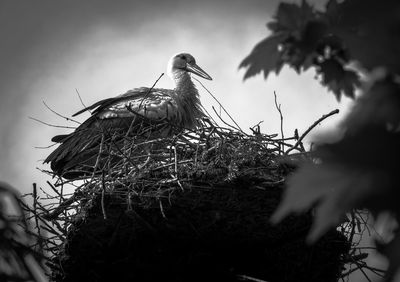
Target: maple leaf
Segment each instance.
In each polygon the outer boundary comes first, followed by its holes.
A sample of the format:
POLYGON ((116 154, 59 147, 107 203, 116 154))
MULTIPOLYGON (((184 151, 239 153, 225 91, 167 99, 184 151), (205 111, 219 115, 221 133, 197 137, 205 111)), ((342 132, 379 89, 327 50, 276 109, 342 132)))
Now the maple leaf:
POLYGON ((306 1, 302 1, 301 7, 294 3, 280 3, 275 17, 276 21, 271 23, 267 24, 267 27, 275 33, 283 32, 287 35, 293 35, 296 39, 300 39, 302 33, 305 27, 310 21, 315 19, 316 15, 312 6, 307 3, 306 1))
POLYGON ((358 75, 353 71, 349 70, 345 70, 343 64, 349 61, 348 53, 342 41, 339 37, 332 35, 328 23, 333 21, 326 20, 326 15, 317 12, 304 0, 301 5, 289 3, 281 3, 278 8, 274 21, 267 24, 268 28, 272 31, 272 35, 261 42, 254 48, 250 55, 245 58, 238 68, 247 67, 244 80, 263 71, 265 79, 272 70, 278 73, 285 63, 299 73, 308 69, 312 66, 318 66, 318 70, 322 73, 323 79, 322 83, 328 87, 328 89, 334 92, 339 101, 342 93, 347 96, 353 98, 355 89, 359 84, 358 75), (329 47, 336 60, 326 60, 322 64, 316 60, 319 56, 324 56, 325 49, 329 47))
POLYGON ((332 59, 325 60, 321 63, 318 63, 319 67, 317 71, 322 77, 322 84, 327 86, 327 88, 333 92, 338 100, 340 100, 342 94, 353 99, 355 90, 360 84, 359 77, 357 73, 351 70, 345 70, 343 64, 334 58, 330 58, 332 59))
POLYGON ((374 67, 385 66, 390 71, 396 73, 400 73, 400 64, 398 59, 398 51, 400 48, 400 2, 396 0, 387 0, 383 3, 373 0, 349 0, 339 3, 335 0, 330 0, 327 4, 324 16, 329 23, 331 32, 342 39, 346 44, 352 59, 359 61, 364 67, 371 71, 374 67))
POLYGON ((309 62, 313 61, 309 57, 311 52, 319 39, 321 33, 325 33, 325 27, 316 22, 312 22, 316 16, 312 7, 305 1, 300 5, 289 3, 281 3, 278 8, 274 21, 267 24, 267 27, 272 31, 272 35, 266 38, 255 46, 251 53, 240 63, 239 68, 247 68, 244 77, 246 79, 263 71, 265 80, 271 71, 275 71, 278 74, 285 62, 299 72, 303 63, 306 63, 306 69, 310 66, 309 62))
POLYGON ((240 64, 239 68, 248 67, 244 76, 244 80, 259 73, 263 71, 264 73, 264 77, 267 78, 270 72, 274 71, 278 74, 281 69, 282 65, 280 58, 280 53, 278 49, 279 44, 283 41, 284 37, 283 35, 277 35, 268 37, 256 45, 251 54, 244 59, 240 64))
POLYGON ((320 43, 324 37, 326 32, 326 26, 324 23, 316 21, 310 21, 305 25, 301 31, 301 35, 297 38, 291 34, 285 41, 282 46, 282 60, 287 63, 290 67, 294 68, 298 73, 307 69, 312 66, 316 56, 317 55, 316 50, 320 43))

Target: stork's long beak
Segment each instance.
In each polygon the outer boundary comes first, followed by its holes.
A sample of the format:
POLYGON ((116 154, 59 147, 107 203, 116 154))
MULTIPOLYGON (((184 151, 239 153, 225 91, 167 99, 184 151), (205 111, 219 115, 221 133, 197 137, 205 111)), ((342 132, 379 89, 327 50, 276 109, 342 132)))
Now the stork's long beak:
POLYGON ((207 74, 204 70, 200 68, 197 64, 193 63, 191 64, 187 64, 186 69, 189 72, 191 72, 205 79, 212 80, 211 76, 207 74))

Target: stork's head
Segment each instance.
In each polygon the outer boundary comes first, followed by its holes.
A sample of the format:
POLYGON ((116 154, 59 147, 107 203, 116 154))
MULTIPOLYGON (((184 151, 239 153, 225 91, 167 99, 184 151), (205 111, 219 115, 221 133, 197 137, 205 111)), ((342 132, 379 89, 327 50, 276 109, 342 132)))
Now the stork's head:
POLYGON ((211 76, 210 76, 196 64, 195 58, 191 55, 187 53, 180 53, 175 55, 169 60, 168 67, 167 71, 168 75, 174 79, 176 79, 176 76, 183 72, 188 72, 193 73, 203 78, 210 80, 212 80, 211 76))

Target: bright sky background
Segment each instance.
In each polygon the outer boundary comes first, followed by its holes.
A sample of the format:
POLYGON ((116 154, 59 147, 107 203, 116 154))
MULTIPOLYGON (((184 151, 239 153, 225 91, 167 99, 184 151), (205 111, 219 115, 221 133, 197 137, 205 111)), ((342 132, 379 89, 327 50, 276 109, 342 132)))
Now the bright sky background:
MULTIPOLYGON (((197 1, 181 0, 147 1, 112 0, 37 0, 33 1, 17 0, 0 0, 0 180, 8 182, 23 193, 31 191, 33 181, 42 187, 47 187, 46 180, 52 180, 35 168, 49 169, 41 163, 55 147, 45 150, 34 147, 52 145, 50 140, 54 135, 68 132, 64 129, 46 126, 29 119, 30 116, 54 124, 65 125, 66 121, 58 117, 45 108, 42 101, 61 114, 69 116, 83 108, 74 89, 79 91, 87 106, 101 99, 118 95, 132 88, 145 86, 150 87, 166 68, 167 61, 173 54, 184 51, 194 55, 199 65, 213 77, 213 81, 202 81, 219 100, 244 130, 263 120, 261 127, 263 133, 279 133, 280 123, 279 113, 275 110, 273 91, 277 92, 284 116, 285 136, 292 135, 296 127, 302 133, 318 118, 336 108, 342 112, 325 121, 308 137, 308 141, 315 139, 320 133, 334 130, 351 104, 345 99, 339 104, 314 78, 316 72, 312 70, 298 76, 293 70, 284 68, 279 76, 270 75, 266 82, 261 74, 243 82, 244 70, 238 70, 238 66, 256 44, 268 35, 266 24, 274 13, 280 0, 209 0, 197 1)), ((209 110, 217 103, 198 85, 203 105, 209 110)), ((172 83, 165 75, 156 87, 172 88, 172 83)), ((309 1, 322 6, 325 1, 309 1)), ((83 114, 81 121, 88 116, 83 114)))
MULTIPOLYGON (((333 95, 320 86, 315 79, 313 70, 299 76, 292 70, 285 68, 278 77, 271 75, 266 82, 261 75, 243 82, 243 70, 238 71, 238 65, 257 43, 268 35, 267 24, 280 1, 255 0, 239 1, 148 1, 69 0, 65 1, 43 0, 32 1, 12 0, 0 0, 0 160, 0 179, 8 182, 23 192, 30 191, 33 181, 44 187, 49 178, 38 171, 35 167, 47 168, 41 162, 53 149, 37 149, 36 146, 48 146, 53 135, 68 132, 64 129, 46 126, 29 119, 29 116, 54 124, 65 125, 66 121, 58 117, 45 108, 42 101, 61 114, 68 116, 83 108, 74 89, 79 91, 84 101, 88 105, 106 97, 115 96, 135 87, 145 86, 150 87, 165 69, 169 57, 178 52, 188 52, 195 56, 199 65, 213 77, 214 81, 204 81, 205 85, 219 100, 244 130, 263 120, 261 130, 267 134, 278 133, 280 125, 279 115, 275 108, 273 91, 277 92, 279 101, 282 105, 286 136, 291 135, 296 127, 300 134, 322 115, 336 108, 345 109, 348 101, 338 104, 333 95)), ((343 111, 322 124, 314 133, 334 128, 343 115, 343 111)), ((203 104, 208 110, 217 103, 198 85, 203 104)), ((172 83, 165 75, 156 87, 172 88, 172 83)))

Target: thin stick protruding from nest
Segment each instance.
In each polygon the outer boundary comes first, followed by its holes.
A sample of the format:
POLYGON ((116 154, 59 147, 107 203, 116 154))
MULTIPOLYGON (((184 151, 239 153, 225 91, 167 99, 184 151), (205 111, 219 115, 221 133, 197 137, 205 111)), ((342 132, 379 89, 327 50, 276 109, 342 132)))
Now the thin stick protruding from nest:
POLYGON ((73 122, 77 124, 82 124, 79 121, 72 119, 61 114, 57 112, 51 108, 45 103, 47 102, 42 101, 46 108, 56 115, 60 117, 65 119, 65 120, 73 122))
POLYGON ((140 109, 142 105, 142 104, 154 88, 158 82, 164 75, 164 73, 161 73, 161 75, 159 77, 154 83, 148 91, 144 96, 140 103, 138 108, 140 109))
POLYGON ((219 101, 202 83, 201 81, 194 77, 192 78, 194 79, 205 89, 218 104, 222 110, 226 113, 233 123, 237 126, 237 130, 244 132, 241 128, 232 117, 219 101))
MULTIPOLYGON (((76 88, 75 90, 83 107, 84 108, 86 109, 87 107, 83 101, 81 96, 78 90, 76 88)), ((88 108, 87 112, 88 110, 91 115, 91 112, 88 108)))
MULTIPOLYGON (((278 104, 277 100, 277 96, 275 90, 274 93, 274 100, 277 111, 278 110, 280 117, 280 125, 281 137, 283 141, 285 139, 284 135, 283 124, 283 115, 281 109, 281 104, 278 104)), ((285 144, 282 142, 280 145, 282 154, 284 152, 284 148, 285 144)))
POLYGON ((285 152, 285 155, 288 155, 293 149, 297 148, 297 147, 307 135, 307 134, 321 122, 327 118, 335 114, 339 113, 339 109, 335 109, 329 113, 324 115, 312 124, 300 137, 294 145, 285 152))
POLYGON ((67 126, 63 126, 51 124, 40 120, 33 117, 28 117, 28 118, 40 123, 51 127, 59 128, 72 129, 76 129, 76 127, 67 126))

